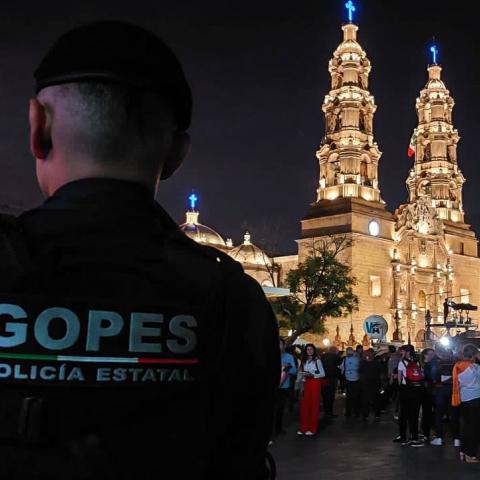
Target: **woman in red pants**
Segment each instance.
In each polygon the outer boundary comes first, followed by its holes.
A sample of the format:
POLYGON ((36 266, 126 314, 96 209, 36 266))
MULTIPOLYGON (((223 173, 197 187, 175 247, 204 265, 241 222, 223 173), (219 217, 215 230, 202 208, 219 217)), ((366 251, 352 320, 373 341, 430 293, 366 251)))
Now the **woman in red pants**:
POLYGON ((313 435, 317 432, 320 410, 320 392, 322 380, 325 376, 324 368, 320 358, 318 358, 315 346, 312 344, 307 344, 303 352, 300 370, 303 377, 303 394, 300 405, 300 428, 297 433, 300 435, 313 435))

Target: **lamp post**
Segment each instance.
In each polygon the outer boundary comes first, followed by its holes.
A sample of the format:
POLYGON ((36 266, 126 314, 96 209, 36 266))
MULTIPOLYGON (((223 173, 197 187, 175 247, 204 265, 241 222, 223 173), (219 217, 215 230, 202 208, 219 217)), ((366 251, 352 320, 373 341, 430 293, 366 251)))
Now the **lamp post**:
POLYGON ((398 311, 399 310, 396 310, 394 315, 395 325, 395 330, 393 333, 393 341, 397 341, 398 342, 402 340, 401 335, 401 333, 399 327, 400 317, 398 311))
POLYGON ((430 311, 431 310, 427 310, 425 314, 425 342, 426 344, 431 341, 431 323, 432 317, 430 311))

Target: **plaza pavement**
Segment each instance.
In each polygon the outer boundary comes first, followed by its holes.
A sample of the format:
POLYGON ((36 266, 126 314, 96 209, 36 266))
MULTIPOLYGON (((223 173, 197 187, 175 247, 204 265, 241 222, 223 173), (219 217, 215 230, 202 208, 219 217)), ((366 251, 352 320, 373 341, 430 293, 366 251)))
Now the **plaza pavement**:
POLYGON ((453 447, 453 440, 448 436, 443 447, 429 446, 414 448, 392 443, 392 439, 398 435, 397 425, 389 411, 383 414, 379 423, 374 423, 372 416, 367 422, 357 419, 346 419, 341 413, 344 400, 340 397, 335 401, 338 417, 330 420, 321 419, 319 433, 313 437, 297 436, 298 422, 298 409, 291 413, 286 413, 285 426, 288 432, 276 438, 270 449, 277 464, 278 480, 341 480, 350 478, 356 480, 397 480, 402 478, 410 480, 476 480, 480 479, 480 465, 466 464, 459 461, 459 449, 453 447))

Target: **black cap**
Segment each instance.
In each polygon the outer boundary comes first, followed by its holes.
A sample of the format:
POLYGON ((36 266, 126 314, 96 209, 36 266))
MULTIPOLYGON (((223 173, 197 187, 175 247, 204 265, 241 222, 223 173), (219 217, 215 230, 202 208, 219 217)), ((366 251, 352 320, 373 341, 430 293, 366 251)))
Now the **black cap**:
POLYGON ((34 72, 37 93, 45 87, 74 82, 99 81, 119 83, 159 93, 170 101, 180 129, 185 130, 190 126, 192 106, 192 96, 182 68, 177 58, 170 48, 156 35, 136 25, 118 21, 100 21, 73 29, 61 36, 54 44, 34 72))

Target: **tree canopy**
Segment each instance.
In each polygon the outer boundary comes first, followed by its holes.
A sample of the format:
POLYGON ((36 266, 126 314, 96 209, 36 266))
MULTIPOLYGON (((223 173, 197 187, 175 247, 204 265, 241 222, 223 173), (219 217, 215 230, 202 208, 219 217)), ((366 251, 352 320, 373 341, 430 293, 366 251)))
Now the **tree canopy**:
POLYGON ((326 317, 340 317, 352 312, 358 308, 358 298, 353 292, 353 287, 357 281, 351 275, 350 267, 340 261, 339 257, 352 243, 347 237, 340 236, 323 239, 314 239, 308 256, 296 268, 289 271, 286 277, 285 284, 290 290, 290 295, 277 300, 272 304, 280 320, 280 326, 293 331, 287 342, 292 343, 301 335, 308 332, 321 333, 325 331, 324 325, 326 317))

